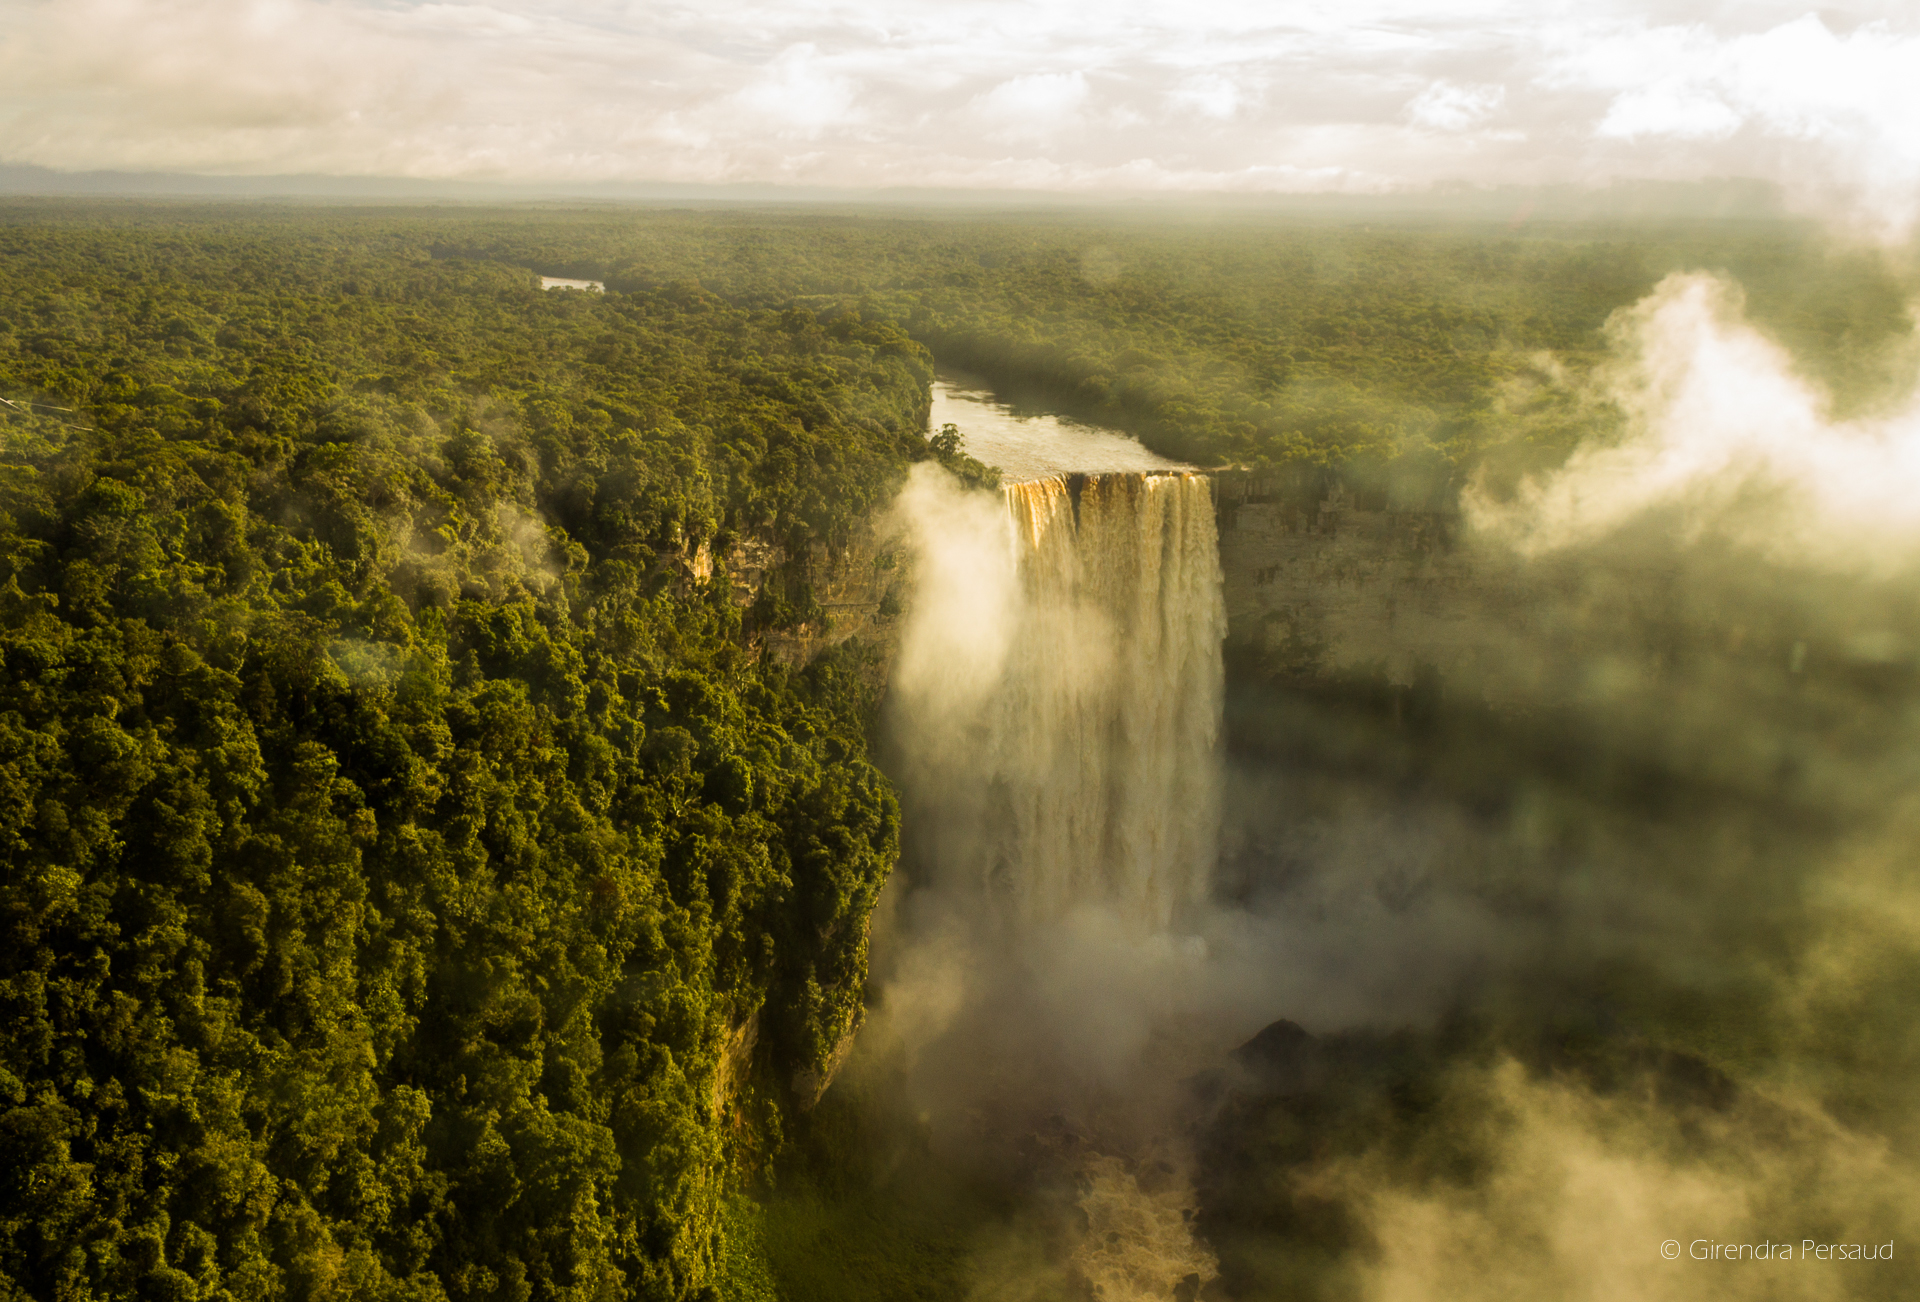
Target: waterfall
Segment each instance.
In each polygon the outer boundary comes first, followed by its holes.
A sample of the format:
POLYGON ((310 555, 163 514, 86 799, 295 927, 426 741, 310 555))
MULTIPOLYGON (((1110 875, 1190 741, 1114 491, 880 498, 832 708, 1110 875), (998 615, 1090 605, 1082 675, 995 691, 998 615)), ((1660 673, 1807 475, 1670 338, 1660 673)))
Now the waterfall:
POLYGON ((1183 1025, 1207 950, 1197 931, 1216 854, 1225 617, 1211 484, 1200 474, 1153 472, 1055 476, 1004 485, 999 496, 960 492, 943 470, 918 466, 899 502, 897 524, 914 538, 914 595, 890 685, 890 764, 902 796, 907 892, 881 934, 893 940, 878 1033, 893 1046, 922 1118, 954 1153, 1032 1155, 1037 1126, 1068 1126, 1070 1143, 1051 1152, 1056 1174, 1079 1189, 1074 1218, 1060 1226, 1062 1281, 1103 1302, 1193 1294, 1219 1273, 1212 1251, 1192 1236, 1196 1196, 1180 1126, 1168 1118, 1165 1073, 1189 1070, 1160 1032, 1183 1025))
POLYGON ((1054 920, 1083 905, 1102 905, 1143 930, 1157 930, 1204 896, 1213 859, 1219 797, 1216 754, 1222 691, 1221 646, 1225 625, 1210 484, 1199 475, 1119 473, 1039 479, 1006 485, 997 540, 980 529, 922 541, 923 567, 933 570, 901 659, 907 730, 922 743, 908 797, 923 829, 915 854, 950 888, 983 891, 1017 922, 1054 920), (963 533, 977 554, 955 561, 963 533), (931 553, 944 544, 948 569, 931 553))

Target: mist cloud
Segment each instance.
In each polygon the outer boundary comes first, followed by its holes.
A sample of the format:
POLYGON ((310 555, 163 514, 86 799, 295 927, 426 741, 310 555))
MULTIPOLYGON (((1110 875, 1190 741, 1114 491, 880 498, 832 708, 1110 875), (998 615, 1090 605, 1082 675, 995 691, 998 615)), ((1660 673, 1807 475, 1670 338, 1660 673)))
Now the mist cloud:
POLYGON ((1789 354, 1745 322, 1737 285, 1696 272, 1667 277, 1646 300, 1616 314, 1607 327, 1617 356, 1594 386, 1625 413, 1625 433, 1618 442, 1584 444, 1559 472, 1526 486, 1511 504, 1470 494, 1468 509, 1480 527, 1531 555, 1590 542, 1653 514, 1663 514, 1689 539, 1710 535, 1738 543, 1778 563, 1880 575, 1920 559, 1920 405, 1913 394, 1892 414, 1840 421, 1831 416, 1829 397, 1797 373, 1789 354))
POLYGON ((1890 1157, 1882 1144, 1846 1130, 1804 1101, 1754 1096, 1727 1110, 1680 1117, 1630 1093, 1605 1097, 1562 1081, 1541 1080, 1508 1062, 1455 1075, 1447 1105, 1488 1163, 1488 1177, 1468 1187, 1406 1181, 1383 1153, 1333 1166, 1310 1177, 1324 1191, 1359 1198, 1379 1251, 1358 1273, 1368 1302, 1398 1302, 1521 1295, 1596 1302, 1608 1299, 1816 1299, 1870 1296, 1899 1285, 1878 1262, 1855 1266, 1856 1274, 1835 1276, 1833 1262, 1799 1260, 1805 1241, 1897 1243, 1915 1231, 1911 1209, 1920 1190, 1913 1168, 1890 1157), (1694 1260, 1689 1253, 1725 1243, 1778 1245, 1764 1260, 1694 1260), (1680 1255, 1669 1261, 1659 1248, 1670 1241, 1680 1255))

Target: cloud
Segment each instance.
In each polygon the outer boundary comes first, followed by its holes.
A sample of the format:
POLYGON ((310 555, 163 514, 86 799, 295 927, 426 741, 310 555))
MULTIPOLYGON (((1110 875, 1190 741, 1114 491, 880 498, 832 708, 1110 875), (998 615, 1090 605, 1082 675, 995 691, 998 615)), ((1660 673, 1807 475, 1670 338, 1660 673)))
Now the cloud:
POLYGON ((1182 6, 952 0, 946 4, 671 2, 638 8, 616 0, 498 0, 494 3, 389 4, 368 0, 21 0, 0 10, 0 161, 56 167, 579 181, 761 180, 843 185, 1126 186, 1132 168, 1163 189, 1292 189, 1305 177, 1406 189, 1462 177, 1490 184, 1601 181, 1617 176, 1749 175, 1854 187, 1887 229, 1911 220, 1920 172, 1920 45, 1912 14, 1896 6, 1851 29, 1764 5, 1703 21, 1682 6, 1533 6, 1490 0, 1473 7, 1381 0, 1329 10, 1205 0, 1182 6))
POLYGON ((1630 140, 1650 136, 1665 136, 1688 140, 1722 139, 1739 129, 1744 119, 1715 94, 1693 87, 1670 82, 1623 94, 1615 99, 1596 131, 1599 136, 1630 140))
POLYGON ((975 98, 968 105, 969 114, 987 127, 997 140, 1043 140, 1080 123, 1080 110, 1089 98, 1090 90, 1086 76, 1078 71, 1063 73, 1038 73, 1007 79, 975 98))
POLYGON ((1216 74, 1203 74, 1192 77, 1178 85, 1169 95, 1169 101, 1176 106, 1204 117, 1220 120, 1229 120, 1239 113, 1249 98, 1243 88, 1232 78, 1216 74))
POLYGON ((833 74, 812 43, 802 43, 786 49, 767 66, 763 73, 734 97, 736 104, 763 118, 771 130, 786 136, 813 139, 829 128, 857 121, 860 115, 856 112, 857 83, 851 79, 833 74))
POLYGON ((1505 100, 1505 88, 1501 86, 1458 86, 1438 80, 1407 104, 1407 115, 1417 124, 1445 131, 1461 131, 1483 123, 1499 111, 1505 100))
POLYGON ((1719 144, 1722 149, 1684 155, 1695 166, 1747 160, 1792 186, 1837 185, 1884 235, 1910 230, 1920 209, 1920 37, 1907 14, 1904 31, 1885 21, 1866 23, 1840 35, 1818 15, 1807 14, 1760 31, 1724 36, 1698 25, 1624 26, 1594 41, 1591 33, 1566 32, 1564 48, 1547 62, 1541 81, 1565 89, 1604 90, 1613 95, 1595 136, 1653 147, 1663 142, 1719 144))

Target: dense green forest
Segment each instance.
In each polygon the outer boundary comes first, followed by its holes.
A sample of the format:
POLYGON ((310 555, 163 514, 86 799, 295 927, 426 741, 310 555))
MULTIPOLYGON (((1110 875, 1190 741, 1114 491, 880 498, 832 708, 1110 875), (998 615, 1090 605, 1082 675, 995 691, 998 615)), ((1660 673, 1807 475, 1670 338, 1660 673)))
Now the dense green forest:
POLYGON ((445 247, 639 290, 690 277, 733 302, 849 307, 899 323, 947 365, 983 373, 1005 389, 1135 433, 1158 452, 1204 465, 1330 466, 1367 476, 1396 461, 1413 468, 1443 467, 1456 481, 1488 459, 1538 464, 1609 430, 1612 414, 1568 383, 1603 359, 1607 318, 1675 270, 1720 270, 1740 282, 1753 319, 1787 346, 1845 408, 1869 403, 1889 392, 1888 345, 1906 334, 1910 288, 1897 263, 1878 250, 1833 245, 1817 228, 1779 221, 1545 222, 1518 228, 1431 222, 1315 222, 1249 215, 1209 220, 1015 215, 836 218, 801 214, 475 215, 444 226, 445 247))
POLYGON ((1792 225, 1467 228, 740 212, 347 209, 21 202, 0 210, 0 812, 6 867, 0 922, 0 1297, 670 1299, 747 1290, 751 1226, 729 1239, 730 1193, 767 1174, 862 1006, 868 913, 897 855, 898 806, 867 752, 873 678, 853 646, 796 664, 773 647, 823 622, 805 558, 840 547, 928 455, 985 483, 956 440, 923 437, 932 361, 975 369, 1198 463, 1417 470, 1444 485, 1492 458, 1558 456, 1609 418, 1556 376, 1596 364, 1607 317, 1676 266, 1726 267, 1748 287, 1752 311, 1849 404, 1872 402, 1907 300, 1878 255, 1834 253, 1792 225), (752 538, 790 559, 755 592, 695 563, 752 538), (605 279, 610 293, 540 292, 535 273, 605 279))
POLYGON ((688 552, 750 530, 801 549, 882 502, 923 443, 928 355, 894 328, 840 315, 734 308, 691 285, 618 296, 541 292, 517 269, 433 255, 418 235, 372 235, 324 221, 32 222, 0 226, 0 566, 0 827, 6 859, 0 942, 0 1287, 13 1297, 682 1297, 709 1285, 726 1183, 777 1144, 793 1072, 819 1067, 857 1015, 865 971, 865 916, 895 856, 897 805, 865 754, 862 678, 832 656, 795 669, 761 653, 764 632, 805 613, 804 593, 744 604, 725 579, 687 581, 688 552), (761 1071, 722 1082, 723 1047, 757 1016, 761 1071))

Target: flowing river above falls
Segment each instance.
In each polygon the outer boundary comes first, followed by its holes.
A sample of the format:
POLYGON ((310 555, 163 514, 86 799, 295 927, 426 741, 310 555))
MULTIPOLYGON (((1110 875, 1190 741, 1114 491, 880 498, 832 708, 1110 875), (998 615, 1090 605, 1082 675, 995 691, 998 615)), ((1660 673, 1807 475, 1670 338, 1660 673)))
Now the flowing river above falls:
POLYGON ((1153 453, 1132 436, 1083 423, 1047 410, 1009 403, 982 378, 963 372, 941 369, 933 383, 929 430, 936 431, 949 422, 957 426, 965 440, 965 452, 982 462, 999 467, 1008 481, 1027 481, 1048 475, 1081 472, 1148 472, 1193 468, 1153 453))

